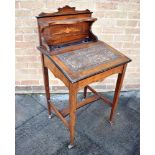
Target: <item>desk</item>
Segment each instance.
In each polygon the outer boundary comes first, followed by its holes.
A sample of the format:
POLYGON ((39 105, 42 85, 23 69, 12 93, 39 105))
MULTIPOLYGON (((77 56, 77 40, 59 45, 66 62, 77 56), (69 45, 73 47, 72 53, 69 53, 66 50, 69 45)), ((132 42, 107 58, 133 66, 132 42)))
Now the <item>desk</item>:
POLYGON ((79 108, 95 101, 101 99, 108 105, 111 107, 111 111, 109 121, 112 122, 113 116, 117 106, 120 92, 122 85, 127 65, 131 60, 127 57, 115 49, 104 42, 98 40, 91 30, 91 25, 98 19, 90 17, 92 13, 88 10, 78 11, 73 7, 66 6, 58 9, 58 12, 52 13, 42 13, 37 17, 38 25, 40 46, 37 47, 41 54, 42 63, 44 80, 46 96, 47 101, 49 118, 50 118, 52 109, 57 116, 61 119, 65 126, 69 129, 70 133, 70 143, 69 148, 72 148, 74 144, 74 136, 75 132, 74 129, 76 121, 76 112, 79 108), (48 75, 48 69, 53 73, 55 77, 61 80, 69 90, 69 106, 59 111, 54 105, 50 98, 49 82, 48 75), (113 101, 111 101, 107 98, 101 95, 88 85, 94 82, 104 79, 113 74, 118 74, 118 77, 115 90, 113 101), (80 89, 84 89, 84 99, 81 103, 77 103, 77 94, 80 89), (87 98, 87 92, 88 88, 94 95, 87 98), (70 117, 69 123, 65 118, 68 114, 70 117))

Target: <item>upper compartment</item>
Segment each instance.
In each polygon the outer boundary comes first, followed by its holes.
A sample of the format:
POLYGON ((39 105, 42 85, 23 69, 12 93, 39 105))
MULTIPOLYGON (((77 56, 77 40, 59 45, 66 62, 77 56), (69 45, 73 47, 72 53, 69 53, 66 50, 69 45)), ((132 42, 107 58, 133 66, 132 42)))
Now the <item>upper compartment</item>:
POLYGON ((97 37, 92 33, 91 28, 92 23, 97 20, 96 18, 92 18, 91 15, 93 13, 88 10, 79 11, 75 10, 75 7, 72 7, 66 6, 58 9, 58 12, 52 13, 42 13, 37 16, 38 23, 40 36, 40 44, 43 44, 43 41, 47 43, 50 46, 61 46, 65 44, 69 44, 81 41, 82 40, 90 40, 97 41, 97 37))

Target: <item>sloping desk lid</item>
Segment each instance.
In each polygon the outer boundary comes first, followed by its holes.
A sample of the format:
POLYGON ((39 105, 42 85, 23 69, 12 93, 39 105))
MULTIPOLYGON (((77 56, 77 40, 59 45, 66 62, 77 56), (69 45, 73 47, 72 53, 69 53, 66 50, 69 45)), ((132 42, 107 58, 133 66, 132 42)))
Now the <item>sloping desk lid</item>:
POLYGON ((100 41, 96 41, 98 42, 85 43, 78 45, 70 47, 70 46, 59 50, 56 55, 48 56, 51 60, 64 74, 72 83, 76 82, 83 79, 94 75, 105 71, 110 69, 121 65, 127 63, 131 61, 130 59, 105 43, 100 41))

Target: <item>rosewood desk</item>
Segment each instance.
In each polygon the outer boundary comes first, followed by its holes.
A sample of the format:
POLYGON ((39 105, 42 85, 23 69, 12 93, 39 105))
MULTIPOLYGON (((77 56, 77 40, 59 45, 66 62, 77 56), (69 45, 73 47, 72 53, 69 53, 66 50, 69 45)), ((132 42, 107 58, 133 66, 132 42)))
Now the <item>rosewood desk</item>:
POLYGON ((37 16, 39 36, 40 45, 37 47, 41 54, 43 72, 45 88, 48 110, 49 117, 50 119, 52 109, 55 113, 69 130, 70 132, 70 143, 69 148, 72 148, 74 143, 74 129, 76 121, 76 110, 81 107, 94 101, 101 99, 107 104, 111 107, 110 120, 111 123, 118 102, 119 96, 123 81, 127 65, 131 60, 127 57, 116 50, 104 42, 98 40, 91 30, 92 23, 98 19, 91 17, 92 13, 88 10, 78 11, 73 7, 66 6, 62 8, 59 8, 57 12, 51 13, 42 13, 37 16), (69 105, 66 109, 59 110, 55 107, 50 98, 49 82, 48 75, 48 69, 53 73, 55 77, 61 80, 66 86, 69 90, 69 105), (107 98, 101 95, 88 85, 95 82, 103 79, 113 74, 118 74, 118 77, 114 95, 113 101, 111 101, 107 98), (84 88, 84 99, 81 103, 77 103, 77 94, 79 90, 84 88), (87 92, 88 88, 94 95, 87 98, 87 92), (70 117, 69 123, 65 118, 68 114, 70 117))

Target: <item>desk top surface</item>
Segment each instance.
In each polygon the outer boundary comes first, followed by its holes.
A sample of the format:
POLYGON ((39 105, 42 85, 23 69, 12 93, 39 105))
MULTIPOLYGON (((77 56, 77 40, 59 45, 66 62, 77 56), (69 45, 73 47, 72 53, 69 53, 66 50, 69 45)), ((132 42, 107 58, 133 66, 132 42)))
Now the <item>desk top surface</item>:
POLYGON ((59 49, 59 50, 56 54, 49 56, 48 56, 51 60, 64 74, 71 82, 76 82, 83 79, 94 75, 116 67, 122 65, 131 61, 130 59, 110 46, 103 42, 99 41, 95 42, 85 43, 79 45, 71 46, 65 48, 59 49))

